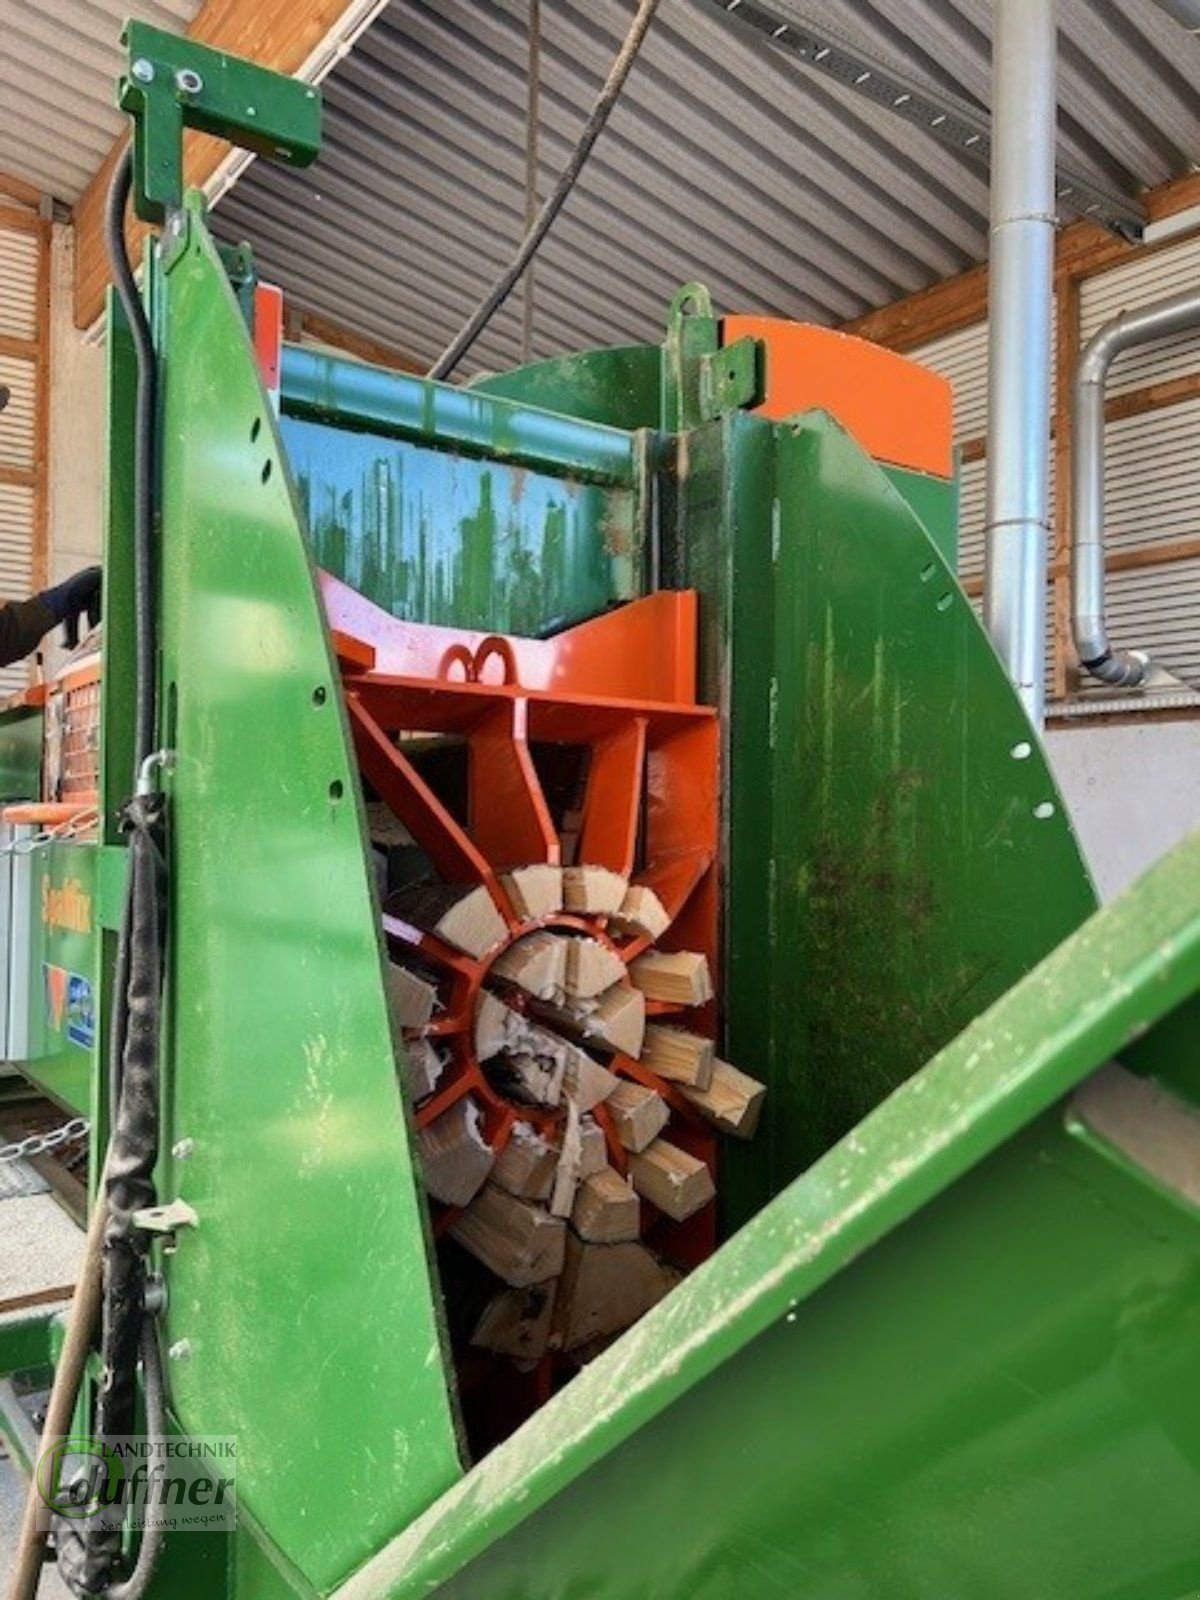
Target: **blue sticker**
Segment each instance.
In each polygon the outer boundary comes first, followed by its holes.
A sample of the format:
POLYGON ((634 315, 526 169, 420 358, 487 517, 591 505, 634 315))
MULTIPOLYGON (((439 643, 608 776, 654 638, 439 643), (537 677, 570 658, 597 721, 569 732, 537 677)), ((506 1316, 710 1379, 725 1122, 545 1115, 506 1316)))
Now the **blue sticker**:
POLYGON ((94 1045, 95 1023, 92 984, 88 978, 76 973, 68 973, 66 1015, 66 1031, 68 1039, 73 1043, 84 1048, 90 1048, 94 1045))

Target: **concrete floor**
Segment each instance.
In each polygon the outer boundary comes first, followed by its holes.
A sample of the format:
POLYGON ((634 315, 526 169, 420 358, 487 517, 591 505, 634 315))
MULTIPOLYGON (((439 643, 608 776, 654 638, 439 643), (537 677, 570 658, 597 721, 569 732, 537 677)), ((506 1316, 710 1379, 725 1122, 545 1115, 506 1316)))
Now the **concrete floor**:
MULTIPOLYGON (((0 1309, 6 1301, 74 1284, 85 1236, 49 1193, 7 1195, 0 1200, 0 1309)), ((26 1483, 24 1476, 0 1445, 0 1583, 6 1583, 12 1567, 23 1510, 26 1483)), ((44 1570, 38 1592, 38 1600, 69 1600, 69 1592, 52 1567, 44 1570)))
MULTIPOLYGON (((15 1465, 0 1449, 0 1579, 7 1583, 15 1558, 15 1548, 23 1512, 25 1492, 25 1480, 15 1465)), ((70 1592, 60 1579, 54 1567, 44 1568, 37 1594, 39 1600, 71 1600, 70 1592)))

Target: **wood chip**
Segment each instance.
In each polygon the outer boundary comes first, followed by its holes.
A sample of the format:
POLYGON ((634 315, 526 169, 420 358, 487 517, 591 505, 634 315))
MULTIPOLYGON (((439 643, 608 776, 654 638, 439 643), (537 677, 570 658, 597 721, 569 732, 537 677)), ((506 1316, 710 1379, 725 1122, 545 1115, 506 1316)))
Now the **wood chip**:
POLYGON ((629 967, 632 982, 649 998, 688 1006, 703 1004, 713 998, 713 990, 706 957, 701 953, 650 951, 637 958, 629 967))
POLYGON ((591 1116, 584 1114, 581 1119, 581 1153, 580 1174, 581 1178, 586 1178, 601 1170, 607 1165, 608 1159, 607 1142, 602 1129, 591 1116))
POLYGON ((708 1087, 712 1079, 715 1057, 715 1047, 712 1041, 691 1031, 660 1025, 651 1025, 646 1028, 641 1060, 662 1079, 703 1090, 708 1087))
POLYGON ((501 883, 517 916, 527 920, 538 920, 563 910, 562 872, 558 866, 538 863, 519 868, 501 878, 501 883))
POLYGON ((483 1136, 481 1111, 472 1096, 464 1096, 418 1133, 425 1186, 434 1198, 448 1205, 464 1206, 471 1202, 485 1182, 493 1164, 494 1152, 483 1136))
POLYGON ((415 1104, 427 1098, 436 1088, 446 1065, 431 1040, 425 1037, 405 1040, 400 1049, 401 1073, 410 1101, 415 1104))
POLYGON ((482 957, 506 937, 508 927, 484 885, 470 887, 438 884, 423 884, 408 887, 390 896, 386 904, 386 909, 416 927, 433 933, 456 948, 476 958, 482 957))
POLYGON ((427 1026, 433 1016, 437 1001, 436 984, 421 977, 402 965, 389 961, 386 968, 385 979, 388 1006, 394 1025, 403 1030, 417 1030, 427 1026))
POLYGON ((508 1037, 510 1009, 492 994, 485 992, 480 996, 477 1007, 474 1034, 475 1051, 479 1062, 486 1062, 501 1052, 505 1047, 508 1037))
POLYGON ((518 940, 496 959, 491 969, 493 973, 537 998, 552 999, 560 995, 567 986, 570 948, 578 942, 547 930, 538 930, 518 940))
POLYGON ((552 1217, 543 1207, 516 1197, 489 1183, 451 1226, 451 1236, 505 1282, 515 1287, 525 1287, 559 1276, 563 1267, 567 1228, 563 1219, 552 1217))
POLYGON ((752 1138, 757 1128, 767 1086, 722 1060, 715 1060, 710 1083, 706 1089, 683 1087, 682 1091, 690 1102, 721 1131, 745 1139, 752 1138))
POLYGON ((503 1149, 497 1157, 491 1173, 491 1180, 510 1193, 522 1198, 543 1201, 549 1198, 558 1164, 558 1151, 527 1122, 517 1121, 503 1149))
POLYGON ((587 1043, 608 1051, 637 1057, 641 1052, 645 1030, 645 998, 639 990, 618 984, 596 1001, 565 1001, 559 1005, 541 1003, 539 1012, 560 1028, 587 1043))
POLYGON ((627 878, 605 867, 584 865, 563 868, 563 885, 564 905, 568 911, 587 914, 609 915, 618 911, 623 903, 628 887, 627 878))
POLYGON ((671 919, 664 905, 655 891, 646 885, 631 884, 618 911, 612 918, 613 925, 622 932, 645 936, 653 940, 659 939, 669 928, 671 919))
POLYGON ((587 1242, 608 1244, 639 1239, 640 1229, 640 1205, 634 1188, 612 1168, 606 1166, 602 1171, 587 1178, 579 1185, 571 1215, 572 1227, 587 1242))
POLYGON ((568 997, 578 1000, 595 998, 622 980, 625 975, 625 965, 617 953, 593 938, 567 938, 559 941, 566 954, 566 972, 562 987, 568 997))
POLYGON ((564 1125, 560 1156, 549 1206, 551 1214, 565 1218, 571 1215, 579 1182, 582 1153, 580 1114, 575 1102, 568 1102, 566 1121, 564 1125))
POLYGON ((710 1171, 703 1162, 664 1139, 658 1138, 641 1153, 630 1155, 629 1174, 635 1189, 667 1216, 676 1221, 683 1221, 693 1215, 713 1198, 715 1191, 710 1171))
POLYGON ((479 1320, 471 1339, 472 1344, 523 1361, 535 1361, 545 1354, 551 1339, 557 1279, 522 1289, 507 1288, 501 1291, 489 1302, 479 1320))
POLYGON ((632 1152, 640 1152, 646 1149, 661 1132, 669 1119, 669 1110, 663 1099, 652 1090, 641 1085, 621 1080, 605 1102, 622 1146, 632 1152))
POLYGON ((556 1298, 554 1328, 564 1349, 571 1350, 617 1332, 631 1325, 669 1292, 679 1279, 639 1243, 596 1244, 584 1242, 572 1233, 567 1240, 565 1266, 556 1298))

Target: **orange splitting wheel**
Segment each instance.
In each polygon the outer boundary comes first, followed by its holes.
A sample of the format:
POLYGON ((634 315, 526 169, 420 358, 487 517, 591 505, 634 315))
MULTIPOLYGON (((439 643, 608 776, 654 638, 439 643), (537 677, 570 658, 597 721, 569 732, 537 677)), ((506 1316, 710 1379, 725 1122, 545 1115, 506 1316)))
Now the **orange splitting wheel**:
MULTIPOLYGON (((718 723, 712 709, 695 704, 696 598, 691 592, 657 593, 542 641, 399 622, 329 575, 321 577, 361 773, 447 887, 486 893, 485 910, 495 929, 481 948, 465 949, 385 896, 383 924, 392 961, 423 973, 437 987, 437 1011, 418 1032, 435 1044, 445 1063, 435 1089, 416 1105, 416 1127, 426 1130, 468 1095, 479 1106, 481 1134, 498 1158, 521 1121, 552 1144, 561 1139, 566 1108, 511 1092, 476 1045, 480 1008, 492 994, 542 1023, 534 1001, 497 977, 512 947, 543 930, 592 941, 620 959, 618 985, 633 988, 628 966, 649 950, 699 953, 714 972, 717 962, 718 723), (597 868, 651 892, 663 926, 653 932, 613 913, 550 904, 530 915, 510 876, 534 865, 597 868), (466 747, 465 775, 456 798, 439 792, 412 752, 431 737, 466 747), (567 800, 555 776, 565 762, 576 778, 567 800)), ((666 1103, 668 1140, 715 1172, 716 1136, 683 1093, 630 1052, 595 1050, 586 1035, 578 1040, 610 1074, 653 1090, 666 1103)), ((680 1221, 641 1197, 641 1238, 660 1258, 686 1271, 715 1248, 715 1202, 680 1221)), ((645 1019, 713 1038, 717 1008, 710 991, 698 1005, 646 995, 645 1019)), ((609 1166, 625 1175, 630 1156, 602 1099, 589 1108, 604 1135, 609 1166)), ((462 1208, 449 1203, 434 1211, 437 1234, 453 1228, 462 1208)))

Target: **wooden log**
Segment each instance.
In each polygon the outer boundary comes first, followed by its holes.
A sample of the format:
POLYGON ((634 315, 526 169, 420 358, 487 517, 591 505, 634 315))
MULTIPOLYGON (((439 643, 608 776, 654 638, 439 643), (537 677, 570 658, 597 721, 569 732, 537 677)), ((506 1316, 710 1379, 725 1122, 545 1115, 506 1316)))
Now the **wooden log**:
POLYGON ((631 883, 619 909, 612 918, 612 925, 621 932, 648 937, 656 942, 667 930, 671 922, 670 916, 658 895, 651 887, 631 883))
POLYGON ((481 1110, 471 1096, 464 1096, 418 1133, 425 1186, 432 1196, 447 1205, 464 1206, 472 1201, 487 1178, 494 1162, 494 1152, 483 1136, 481 1110))
POLYGON ((648 951, 631 963, 629 970, 632 981, 648 998, 688 1006, 703 1004, 713 998, 713 990, 706 957, 698 952, 666 952, 648 951))
POLYGON ((669 1109, 661 1097, 652 1090, 641 1085, 622 1080, 608 1097, 605 1103, 622 1146, 632 1152, 643 1152, 658 1136, 668 1121, 669 1109))
POLYGON ((510 1193, 524 1199, 544 1201, 550 1197, 558 1164, 558 1150, 544 1139, 528 1122, 518 1121, 492 1169, 491 1180, 510 1193))
POLYGON ((472 1335, 472 1344, 523 1362, 536 1362, 546 1353, 552 1335, 557 1279, 522 1289, 507 1288, 499 1292, 486 1306, 472 1335))
POLYGON ((562 871, 557 865, 537 863, 516 869, 502 877, 501 883, 517 916, 526 920, 538 920, 563 910, 562 871))
POLYGON ((629 884, 625 877, 605 867, 584 865, 563 868, 563 887, 564 905, 568 911, 584 914, 610 915, 618 911, 623 903, 629 884))
POLYGON ((436 1088, 444 1070, 445 1064, 431 1040, 427 1038, 406 1039, 400 1047, 401 1073, 410 1102, 416 1104, 429 1096, 436 1088))
POLYGON ((582 1240, 572 1233, 567 1238, 564 1269, 556 1298, 554 1325, 561 1347, 570 1351, 617 1332, 631 1325, 669 1292, 679 1279, 640 1243, 591 1244, 582 1240))
POLYGON ((612 1168, 606 1166, 602 1171, 587 1178, 579 1186, 571 1213, 571 1224, 577 1234, 587 1242, 609 1244, 639 1239, 640 1229, 640 1205, 634 1188, 612 1168))
POLYGON ((617 953, 593 938, 568 938, 557 941, 566 953, 566 971, 562 986, 568 998, 579 1000, 591 999, 599 996, 625 977, 625 965, 617 953))
POLYGON ((658 1138, 642 1152, 630 1156, 629 1173, 635 1189, 667 1216, 676 1221, 683 1221, 696 1213, 714 1197, 715 1191, 711 1175, 705 1163, 664 1139, 658 1138))
POLYGON ((715 1060, 710 1083, 706 1089, 681 1085, 681 1091, 692 1104, 721 1131, 745 1139, 752 1138, 757 1128, 766 1090, 765 1085, 724 1061, 715 1060))
POLYGON ((471 887, 456 885, 423 884, 407 887, 389 897, 385 908, 414 926, 435 934, 451 945, 476 958, 482 957, 506 937, 507 927, 488 890, 482 884, 471 887))
POLYGON ((515 985, 535 998, 552 999, 561 994, 567 985, 570 948, 581 941, 572 940, 548 930, 538 930, 518 940, 497 958, 491 969, 494 974, 515 985))
POLYGON ((489 1183, 450 1227, 452 1237, 506 1283, 519 1289, 557 1277, 563 1269, 567 1227, 562 1219, 552 1217, 545 1208, 511 1195, 497 1186, 489 1183))
POLYGON ((403 965, 388 961, 385 978, 387 1002, 394 1026, 406 1031, 417 1030, 427 1026, 433 1016, 437 1001, 436 984, 421 977, 403 965))
POLYGON ((707 1089, 712 1079, 715 1057, 715 1047, 711 1040, 688 1030, 659 1025, 651 1025, 646 1028, 641 1061, 662 1079, 702 1090, 707 1089))

